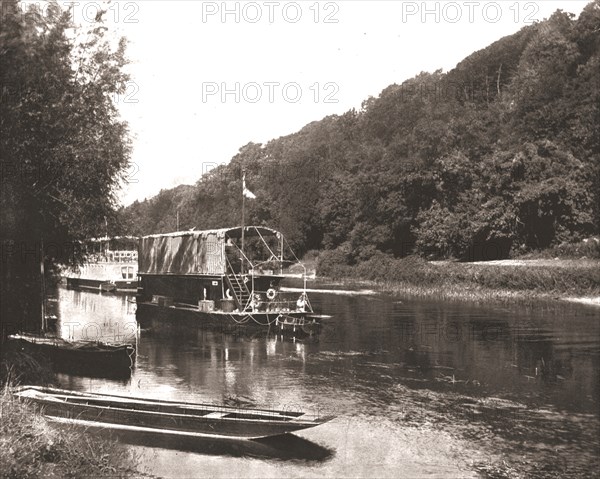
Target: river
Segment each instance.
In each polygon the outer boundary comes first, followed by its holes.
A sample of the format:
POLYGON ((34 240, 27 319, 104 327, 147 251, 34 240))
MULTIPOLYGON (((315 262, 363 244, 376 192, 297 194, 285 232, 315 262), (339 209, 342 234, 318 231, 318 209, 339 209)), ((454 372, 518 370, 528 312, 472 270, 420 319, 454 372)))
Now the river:
POLYGON ((259 441, 186 441, 139 436, 120 436, 137 453, 139 471, 163 477, 476 477, 487 474, 493 477, 590 477, 600 468, 600 307, 552 302, 501 305, 471 304, 387 297, 368 291, 345 291, 334 285, 314 283, 310 288, 327 290, 310 294, 315 310, 330 316, 318 338, 303 340, 283 339, 263 332, 252 335, 232 335, 200 330, 173 331, 169 329, 136 330, 135 306, 129 297, 59 289, 57 295, 58 329, 63 337, 137 341, 137 361, 130 379, 97 379, 59 374, 60 386, 73 389, 198 402, 229 403, 260 407, 297 409, 337 416, 333 421, 282 439, 259 441))

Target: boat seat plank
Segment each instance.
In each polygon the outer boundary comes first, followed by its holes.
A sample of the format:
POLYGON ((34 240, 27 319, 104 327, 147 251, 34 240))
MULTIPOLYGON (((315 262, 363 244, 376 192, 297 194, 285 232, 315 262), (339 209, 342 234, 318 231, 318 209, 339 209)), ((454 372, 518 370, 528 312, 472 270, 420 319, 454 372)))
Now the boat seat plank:
POLYGON ((206 418, 212 418, 219 419, 225 417, 230 412, 212 412, 203 416, 206 418))

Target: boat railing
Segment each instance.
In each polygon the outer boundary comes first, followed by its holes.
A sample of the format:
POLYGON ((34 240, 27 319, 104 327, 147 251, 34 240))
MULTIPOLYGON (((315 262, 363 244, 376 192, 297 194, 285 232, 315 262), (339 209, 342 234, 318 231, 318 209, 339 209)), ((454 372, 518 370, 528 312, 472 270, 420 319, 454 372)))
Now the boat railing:
POLYGON ((85 261, 88 265, 114 263, 133 263, 137 261, 137 251, 134 255, 119 255, 100 253, 93 253, 87 254, 85 261))
POLYGON ((271 290, 264 291, 256 290, 253 293, 258 300, 255 300, 252 304, 255 311, 278 312, 295 312, 299 311, 311 313, 314 311, 306 293, 302 292, 298 297, 296 292, 288 292, 276 291, 274 296, 271 300, 268 295, 273 294, 271 290))
POLYGON ((227 281, 240 310, 245 312, 266 311, 282 312, 313 311, 306 290, 307 273, 305 265, 298 259, 285 238, 281 236, 281 251, 279 256, 273 251, 259 230, 255 228, 256 232, 269 254, 268 259, 256 260, 252 261, 235 242, 228 242, 228 246, 233 246, 240 259, 239 272, 234 268, 227 254, 225 254, 227 269, 227 281), (298 265, 302 270, 303 289, 300 297, 292 296, 296 293, 286 294, 280 291, 275 291, 275 297, 269 298, 275 290, 260 291, 256 289, 255 279, 262 276, 283 275, 285 265, 293 266, 298 265), (290 251, 291 259, 284 259, 284 250, 290 251))

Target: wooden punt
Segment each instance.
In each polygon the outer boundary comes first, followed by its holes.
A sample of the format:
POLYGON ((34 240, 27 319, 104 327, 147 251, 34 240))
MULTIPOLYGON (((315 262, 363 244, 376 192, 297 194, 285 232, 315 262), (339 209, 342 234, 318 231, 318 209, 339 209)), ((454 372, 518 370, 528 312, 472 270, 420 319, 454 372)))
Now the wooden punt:
POLYGON ((40 352, 48 356, 50 360, 57 363, 114 370, 129 369, 135 361, 135 347, 130 344, 111 344, 99 341, 68 341, 60 338, 39 336, 28 334, 9 335, 10 340, 19 342, 26 348, 40 352))
POLYGON ((52 420, 75 423, 87 426, 102 426, 108 428, 194 436, 216 436, 234 438, 254 439, 280 435, 316 426, 331 420, 332 416, 321 417, 300 412, 276 410, 255 409, 129 397, 94 393, 86 393, 36 386, 21 386, 12 392, 17 396, 27 400, 40 407, 42 414, 52 420))

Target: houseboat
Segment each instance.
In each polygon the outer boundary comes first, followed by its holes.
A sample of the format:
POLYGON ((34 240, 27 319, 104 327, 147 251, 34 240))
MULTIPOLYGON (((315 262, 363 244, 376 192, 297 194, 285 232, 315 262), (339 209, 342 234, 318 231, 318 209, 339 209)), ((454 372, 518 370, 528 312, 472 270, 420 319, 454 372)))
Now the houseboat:
POLYGON ((319 316, 314 313, 306 291, 306 270, 296 257, 282 234, 275 230, 261 226, 245 226, 202 231, 187 231, 145 236, 139 239, 138 254, 138 275, 137 316, 142 328, 144 320, 159 313, 166 320, 192 316, 197 324, 203 325, 272 327, 273 332, 314 335, 320 329, 319 316), (290 293, 281 291, 281 281, 288 276, 302 277, 303 287, 299 292, 290 293))
POLYGON ((137 289, 138 254, 137 249, 138 238, 130 236, 108 237, 87 240, 81 244, 86 258, 85 263, 76 267, 71 267, 66 270, 65 275, 67 283, 67 287, 71 288, 107 292, 114 292, 135 293, 137 289))

